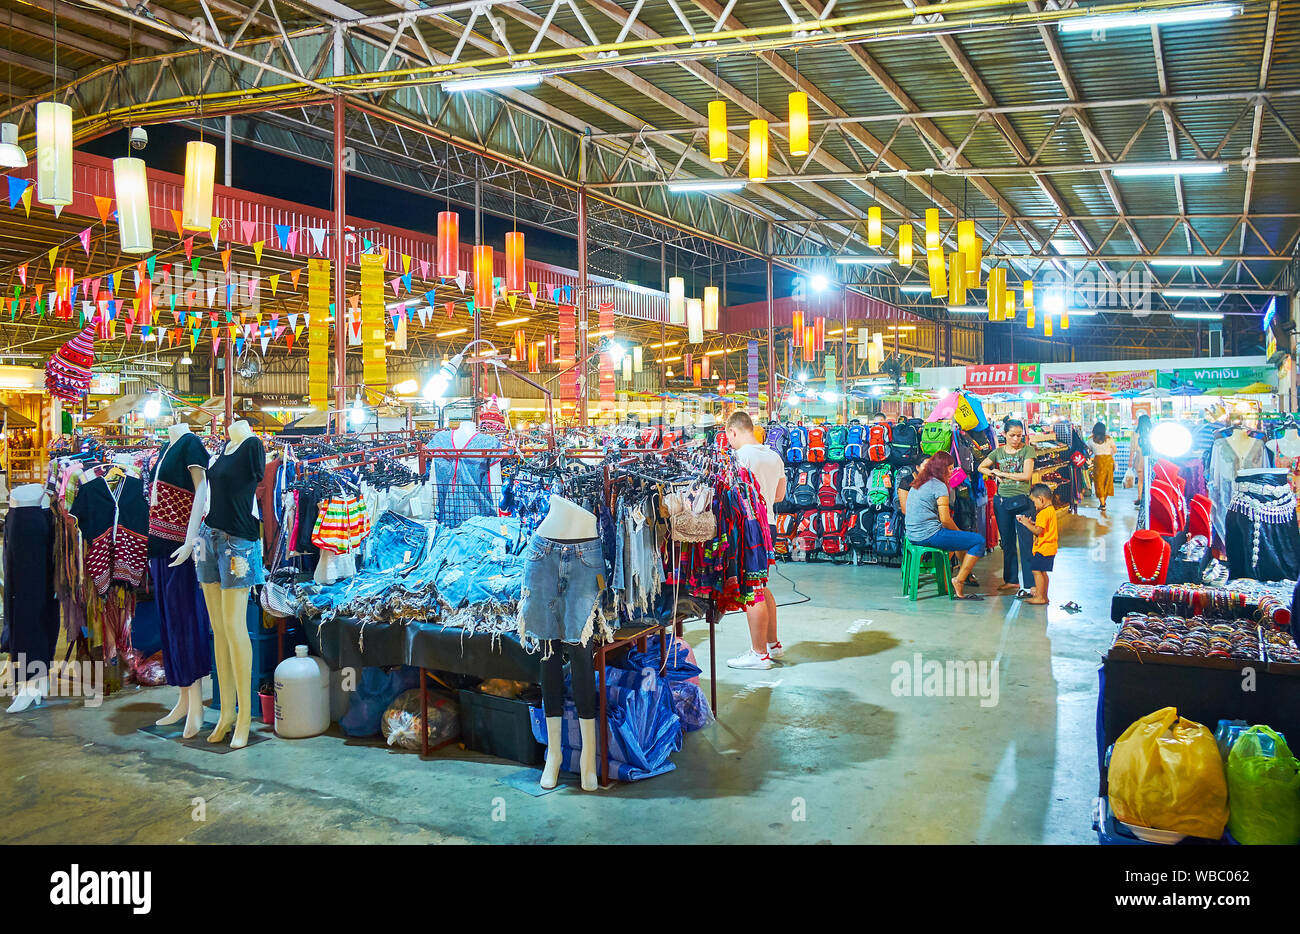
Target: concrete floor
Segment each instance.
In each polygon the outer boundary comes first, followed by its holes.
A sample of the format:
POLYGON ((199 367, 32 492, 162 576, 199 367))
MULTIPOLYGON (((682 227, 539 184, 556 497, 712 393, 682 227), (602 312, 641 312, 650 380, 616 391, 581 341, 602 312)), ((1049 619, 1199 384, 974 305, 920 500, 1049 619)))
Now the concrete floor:
MULTIPOLYGON (((1122 546, 1135 524, 1128 504, 1101 520, 1094 505, 1064 520, 1050 608, 1028 607, 1006 596, 958 604, 943 598, 902 600, 894 568, 785 564, 779 569, 813 600, 779 611, 786 663, 766 672, 727 670, 725 660, 748 645, 743 617, 726 617, 718 637, 720 724, 685 737, 675 772, 592 794, 570 787, 536 798, 498 781, 521 770, 521 765, 454 750, 421 762, 416 755, 331 734, 306 740, 273 739, 222 756, 139 733, 175 698, 170 687, 127 691, 94 710, 63 700, 0 721, 0 842, 9 843, 552 843, 1093 843, 1088 810, 1096 791, 1095 718, 1098 661, 1111 635, 1109 597, 1124 578, 1122 546), (978 697, 895 696, 896 662, 913 663, 918 652, 927 661, 999 661, 998 705, 983 707, 978 697), (1085 612, 1072 616, 1058 608, 1071 599, 1085 612)), ((996 552, 975 570, 987 594, 1000 582, 1001 552, 996 552)), ((687 630, 709 685, 707 630, 698 623, 687 630)), ((780 603, 797 599, 791 583, 778 577, 772 586, 780 603)))

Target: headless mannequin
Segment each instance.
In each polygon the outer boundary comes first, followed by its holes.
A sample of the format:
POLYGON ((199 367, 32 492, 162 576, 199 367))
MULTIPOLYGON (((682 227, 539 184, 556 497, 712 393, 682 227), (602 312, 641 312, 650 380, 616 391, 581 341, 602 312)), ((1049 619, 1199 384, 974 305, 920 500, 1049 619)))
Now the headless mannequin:
POLYGON ((1249 450, 1254 440, 1243 428, 1236 428, 1228 438, 1228 443, 1239 459, 1245 457, 1249 450))
MULTIPOLYGON (((155 723, 160 726, 172 724, 184 718, 186 722, 183 732, 183 738, 191 738, 197 734, 203 723, 204 711, 201 680, 197 680, 189 685, 180 687, 177 700, 170 712, 155 723)), ((194 501, 188 521, 185 542, 172 552, 170 566, 177 567, 191 558, 196 543, 204 513, 207 496, 206 470, 197 466, 190 466, 189 471, 195 492, 194 501)), ((173 445, 190 430, 187 424, 182 423, 168 428, 169 443, 173 445)), ((151 507, 156 504, 157 491, 155 486, 151 499, 151 507)))
MULTIPOLYGON (((249 587, 225 589, 218 583, 201 583, 214 635, 214 653, 221 693, 221 705, 218 723, 207 739, 211 743, 222 742, 233 726, 234 730, 230 745, 233 750, 247 746, 252 714, 251 683, 252 652, 246 621, 249 587)), ((247 421, 239 420, 230 424, 225 454, 232 454, 253 435, 247 421)), ((181 550, 194 547, 188 540, 181 550)))
POLYGON ((1294 428, 1287 428, 1281 437, 1270 442, 1269 445, 1275 453, 1285 458, 1294 459, 1300 458, 1300 433, 1294 428))
MULTIPOLYGON (((16 683, 15 697, 6 709, 6 713, 20 713, 32 706, 40 706, 43 698, 48 692, 48 685, 44 677, 16 683)), ((22 484, 12 490, 9 497, 9 505, 14 508, 35 506, 48 509, 49 501, 43 484, 22 484)))
MULTIPOLYGON (((478 433, 478 429, 472 421, 467 420, 461 422, 452 433, 453 446, 459 449, 464 449, 474 435, 478 433)), ((502 484, 500 461, 493 461, 489 469, 489 477, 490 493, 494 503, 499 503, 502 484)))
POLYGON ((1163 584, 1166 580, 1170 561, 1171 547, 1156 531, 1141 529, 1136 531, 1124 547, 1126 568, 1130 582, 1146 584, 1163 584))
MULTIPOLYGON (((597 537, 597 517, 587 510, 557 495, 550 495, 548 514, 538 527, 536 534, 549 540, 564 542, 588 541, 597 537)), ((543 694, 555 679, 563 679, 563 661, 561 650, 569 655, 573 671, 574 691, 579 690, 582 682, 590 687, 593 668, 591 650, 581 645, 553 641, 546 646, 547 657, 542 663, 543 694)), ((545 790, 556 787, 562 762, 562 716, 547 716, 547 749, 540 784, 545 790)), ((579 718, 581 739, 580 764, 581 787, 587 791, 597 790, 596 738, 595 719, 579 718)))

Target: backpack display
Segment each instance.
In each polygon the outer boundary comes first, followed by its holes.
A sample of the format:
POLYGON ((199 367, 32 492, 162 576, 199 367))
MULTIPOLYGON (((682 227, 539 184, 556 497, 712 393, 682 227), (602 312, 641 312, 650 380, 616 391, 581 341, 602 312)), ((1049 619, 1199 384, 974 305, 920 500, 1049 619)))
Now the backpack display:
POLYGON ((794 470, 794 478, 793 483, 788 484, 787 498, 795 505, 804 508, 818 505, 818 496, 819 472, 816 467, 800 466, 794 470))
POLYGON ((787 464, 799 464, 805 460, 808 442, 808 429, 803 426, 795 426, 789 429, 788 440, 785 455, 787 464))
POLYGON ((796 524, 796 517, 790 513, 777 516, 776 534, 773 540, 773 548, 775 555, 779 558, 788 559, 790 555, 792 538, 796 524))
POLYGON ((772 421, 767 426, 765 438, 765 444, 784 460, 788 438, 785 426, 778 422, 772 421))
POLYGON ((788 466, 785 470, 786 481, 785 492, 785 498, 779 501, 773 508, 774 513, 798 513, 801 508, 792 498, 798 472, 800 468, 796 466, 788 466))
POLYGON ((921 453, 920 432, 916 425, 910 422, 900 422, 893 427, 891 434, 889 461, 896 466, 912 464, 919 460, 921 453))
POLYGON ((885 510, 875 514, 872 529, 872 549, 878 557, 885 558, 897 557, 901 553, 903 528, 902 514, 895 510, 885 510))
POLYGON ((845 538, 845 528, 846 524, 842 513, 835 510, 823 510, 819 515, 819 520, 821 535, 819 542, 819 547, 821 552, 831 558, 840 558, 846 555, 848 550, 845 538))
POLYGON ((927 456, 950 450, 953 441, 952 430, 952 422, 946 421, 928 422, 923 425, 920 435, 920 444, 921 452, 927 456))
POLYGON ((866 428, 856 420, 847 427, 844 456, 846 460, 859 459, 864 456, 864 446, 867 435, 866 428))
POLYGON ((817 550, 818 542, 817 522, 818 512, 810 510, 799 515, 791 540, 791 553, 797 552, 812 553, 817 550))
POLYGON ((835 425, 827 429, 827 439, 826 460, 831 461, 843 461, 846 456, 846 450, 848 430, 846 426, 835 425))
POLYGON ((826 458, 825 429, 821 426, 815 426, 807 429, 807 448, 806 459, 810 462, 817 463, 824 462, 826 458))
POLYGON ((849 461, 844 464, 840 479, 840 495, 841 501, 845 506, 859 508, 868 505, 868 474, 866 466, 858 461, 849 461))
POLYGON ((892 435, 889 424, 885 422, 874 423, 869 427, 866 453, 869 460, 878 462, 887 460, 890 456, 892 435))
POLYGON ((866 552, 872 549, 872 536, 875 511, 868 509, 863 509, 855 512, 850 512, 844 535, 846 544, 856 552, 866 552))
POLYGON ((867 500, 870 505, 879 507, 887 505, 893 497, 893 477, 889 466, 881 465, 872 470, 867 483, 867 500))
POLYGON ((819 482, 817 488, 817 503, 824 509, 832 508, 840 503, 840 493, 839 484, 842 466, 834 463, 827 463, 820 470, 819 482))

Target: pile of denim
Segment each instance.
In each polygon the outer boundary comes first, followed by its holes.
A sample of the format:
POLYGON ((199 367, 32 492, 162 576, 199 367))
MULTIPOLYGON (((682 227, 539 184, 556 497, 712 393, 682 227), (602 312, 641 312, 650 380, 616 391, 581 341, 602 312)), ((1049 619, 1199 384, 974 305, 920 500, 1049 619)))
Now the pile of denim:
POLYGON ((362 548, 362 566, 357 575, 325 586, 309 580, 294 585, 303 615, 318 616, 325 623, 337 616, 353 617, 365 622, 390 622, 427 621, 495 637, 515 630, 522 583, 523 559, 521 552, 526 540, 518 518, 477 516, 455 526, 421 522, 389 511, 382 514, 362 548))

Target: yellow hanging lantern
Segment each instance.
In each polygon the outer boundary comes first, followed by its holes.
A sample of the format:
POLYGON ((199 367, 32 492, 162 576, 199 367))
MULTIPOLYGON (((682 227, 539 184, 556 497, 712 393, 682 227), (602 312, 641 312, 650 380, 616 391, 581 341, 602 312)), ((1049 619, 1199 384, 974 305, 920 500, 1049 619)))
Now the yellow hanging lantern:
POLYGON ((1008 289, 1004 291, 1004 306, 1003 321, 1014 321, 1016 308, 1015 294, 1012 290, 1008 289))
POLYGON ((973 245, 975 233, 974 220, 960 220, 957 225, 958 251, 964 254, 969 254, 973 245))
POLYGON ((1023 303, 1027 312, 1032 312, 1034 308, 1034 299, 1033 284, 1032 280, 1025 280, 1022 282, 1023 294, 1023 303))
POLYGON ((1026 310, 1026 327, 1031 330, 1035 328, 1035 308, 1031 305, 1027 305, 1026 310))
POLYGON ((211 227, 215 171, 216 147, 211 143, 198 140, 192 140, 187 143, 183 194, 182 225, 183 230, 209 231, 211 227))
POLYGON ((1069 320, 1068 309, 1063 307, 1061 312, 1060 323, 1062 329, 1064 330, 1069 329, 1069 320))
POLYGON ((928 208, 925 214, 926 249, 928 253, 939 250, 941 241, 939 226, 939 212, 937 208, 928 208))
POLYGON ((948 289, 946 280, 944 254, 941 250, 927 251, 927 261, 932 297, 942 299, 948 295, 948 289))
POLYGON ((1053 335, 1053 327, 1050 313, 1044 315, 1044 336, 1049 337, 1053 335))
POLYGON ((809 123, 808 98, 806 93, 799 91, 789 93, 789 135, 790 155, 795 156, 806 156, 809 151, 809 123))
POLYGON ((880 248, 882 241, 882 213, 880 207, 873 205, 868 208, 867 228, 868 246, 875 248, 880 248))
POLYGON ((913 225, 909 222, 904 222, 898 228, 898 249, 899 263, 904 266, 911 266, 913 262, 913 225))
POLYGON ((719 313, 719 305, 720 291, 718 287, 709 286, 704 289, 703 306, 703 326, 706 331, 718 331, 719 313))
POLYGON ((768 177, 768 124, 766 120, 756 119, 750 121, 749 148, 749 180, 754 181, 766 181, 768 177))
POLYGON ((972 235, 971 249, 967 253, 966 261, 967 279, 967 287, 972 289, 981 287, 981 269, 983 240, 979 236, 972 235))
POLYGON ((948 271, 949 303, 953 306, 960 306, 965 304, 966 300, 965 272, 964 267, 964 254, 959 251, 955 251, 948 254, 948 271))
POLYGON ((711 162, 727 162, 728 154, 726 104, 724 100, 714 100, 708 104, 708 126, 709 156, 711 162))

